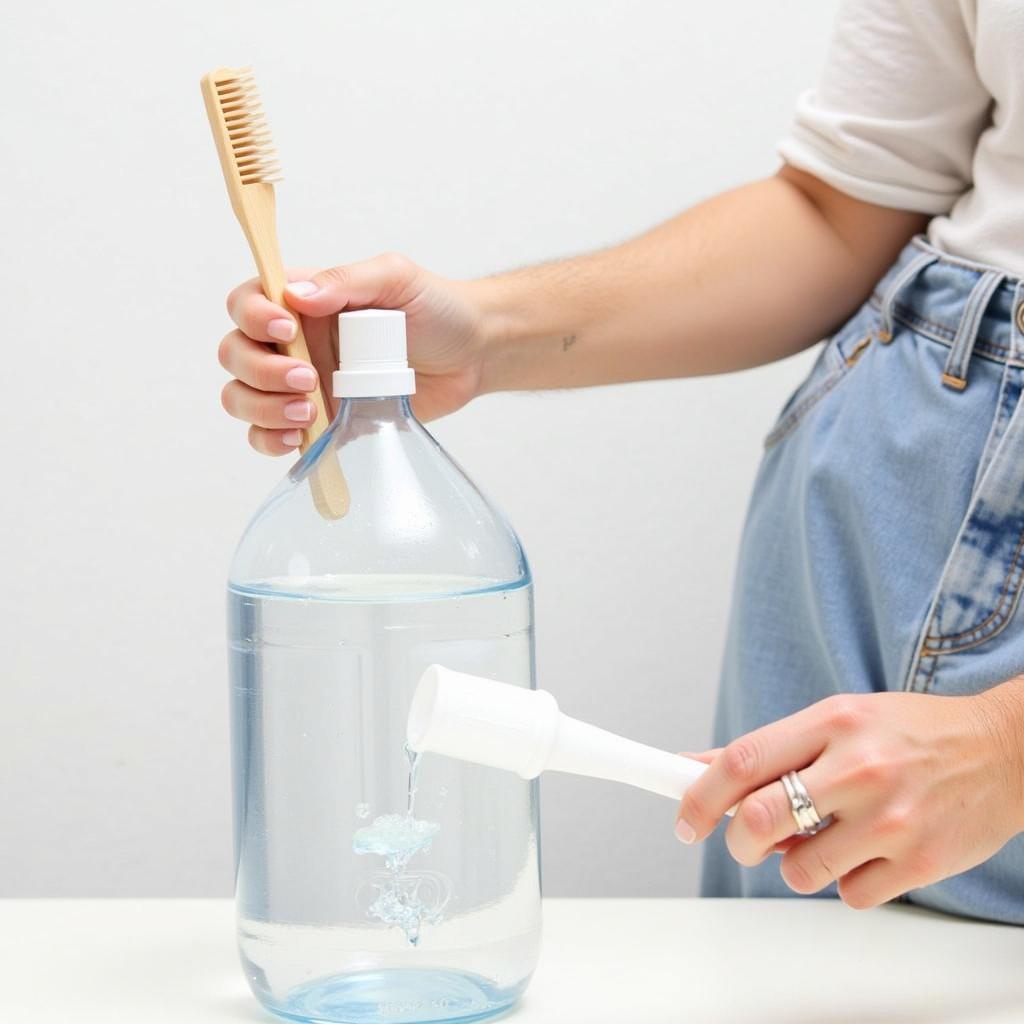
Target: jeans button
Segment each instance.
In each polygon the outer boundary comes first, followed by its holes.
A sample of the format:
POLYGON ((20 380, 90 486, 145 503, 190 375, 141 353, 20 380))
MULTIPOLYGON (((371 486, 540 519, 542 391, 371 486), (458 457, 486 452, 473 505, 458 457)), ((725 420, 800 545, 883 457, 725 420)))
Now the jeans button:
POLYGON ((1015 317, 1018 330, 1024 335, 1024 301, 1017 308, 1015 317))

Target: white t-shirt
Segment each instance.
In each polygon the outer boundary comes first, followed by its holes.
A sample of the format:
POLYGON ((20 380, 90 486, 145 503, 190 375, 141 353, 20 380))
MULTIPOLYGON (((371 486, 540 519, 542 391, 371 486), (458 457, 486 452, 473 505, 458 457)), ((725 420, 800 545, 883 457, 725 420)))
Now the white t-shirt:
POLYGON ((814 175, 849 195, 875 204, 936 214, 929 227, 929 241, 945 252, 998 266, 1024 278, 1024 2, 1020 0, 851 0, 842 4, 824 70, 817 88, 800 97, 793 129, 778 149, 785 161, 814 175))

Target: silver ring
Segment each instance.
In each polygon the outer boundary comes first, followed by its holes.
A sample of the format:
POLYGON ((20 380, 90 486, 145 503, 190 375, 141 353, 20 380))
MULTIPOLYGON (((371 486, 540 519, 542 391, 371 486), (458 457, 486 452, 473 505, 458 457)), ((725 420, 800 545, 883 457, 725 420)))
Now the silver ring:
POLYGON ((784 774, 780 779, 790 803, 791 812, 798 829, 798 834, 804 836, 815 835, 824 825, 806 788, 796 771, 791 771, 784 774))

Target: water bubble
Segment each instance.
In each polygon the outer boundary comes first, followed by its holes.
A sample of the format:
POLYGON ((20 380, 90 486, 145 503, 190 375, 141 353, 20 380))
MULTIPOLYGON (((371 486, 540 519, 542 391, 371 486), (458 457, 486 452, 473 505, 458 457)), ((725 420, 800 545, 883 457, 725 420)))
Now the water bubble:
MULTIPOLYGON (((410 859, 419 852, 429 852, 433 840, 441 828, 439 824, 415 818, 414 814, 417 774, 420 758, 406 743, 405 752, 408 762, 407 808, 404 814, 396 813, 379 816, 373 822, 358 829, 353 837, 353 851, 358 855, 372 854, 383 857, 387 872, 382 884, 375 883, 376 898, 368 909, 369 915, 386 925, 400 928, 411 945, 418 945, 422 923, 438 924, 442 918, 446 900, 425 899, 421 887, 425 873, 407 871, 410 859)), ((356 815, 364 819, 369 813, 369 804, 359 804, 356 815)))
POLYGON ((377 885, 377 897, 369 908, 369 914, 386 925, 402 929, 411 945, 418 944, 422 923, 438 924, 443 914, 443 902, 439 907, 436 900, 425 900, 419 889, 425 875, 407 871, 407 866, 414 853, 428 851, 440 827, 437 823, 416 819, 408 814, 391 814, 378 817, 372 823, 357 830, 352 844, 355 854, 374 854, 382 857, 389 872, 384 882, 377 885))
POLYGON ((352 847, 356 854, 374 854, 384 857, 386 864, 391 871, 401 871, 416 852, 427 851, 440 828, 438 824, 402 814, 389 814, 377 818, 371 825, 360 828, 355 834, 352 847))
POLYGON ((371 809, 369 804, 364 802, 356 804, 355 811, 356 816, 361 819, 366 819, 370 814, 371 809))

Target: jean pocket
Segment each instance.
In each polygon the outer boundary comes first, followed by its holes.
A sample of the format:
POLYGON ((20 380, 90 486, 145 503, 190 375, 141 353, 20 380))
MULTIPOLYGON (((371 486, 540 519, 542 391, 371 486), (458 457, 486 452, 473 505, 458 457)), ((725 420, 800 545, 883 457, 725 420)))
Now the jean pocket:
POLYGON ((1020 455, 1024 442, 1024 370, 1010 365, 1004 367, 996 419, 981 457, 984 469, 979 473, 952 548, 948 554, 926 620, 906 688, 923 691, 960 692, 961 680, 967 678, 973 686, 982 677, 976 668, 984 663, 979 657, 988 654, 993 663, 1003 666, 992 675, 988 685, 1019 674, 1024 646, 1024 624, 1020 616, 1024 582, 1024 461, 1020 455), (953 655, 968 655, 972 661, 959 664, 953 655), (991 643, 1005 631, 1001 645, 991 643))
POLYGON ((774 425, 764 439, 764 448, 769 450, 794 431, 812 409, 843 380, 871 344, 877 325, 877 314, 873 307, 866 306, 835 334, 824 341, 817 359, 806 377, 787 400, 778 415, 774 425))

